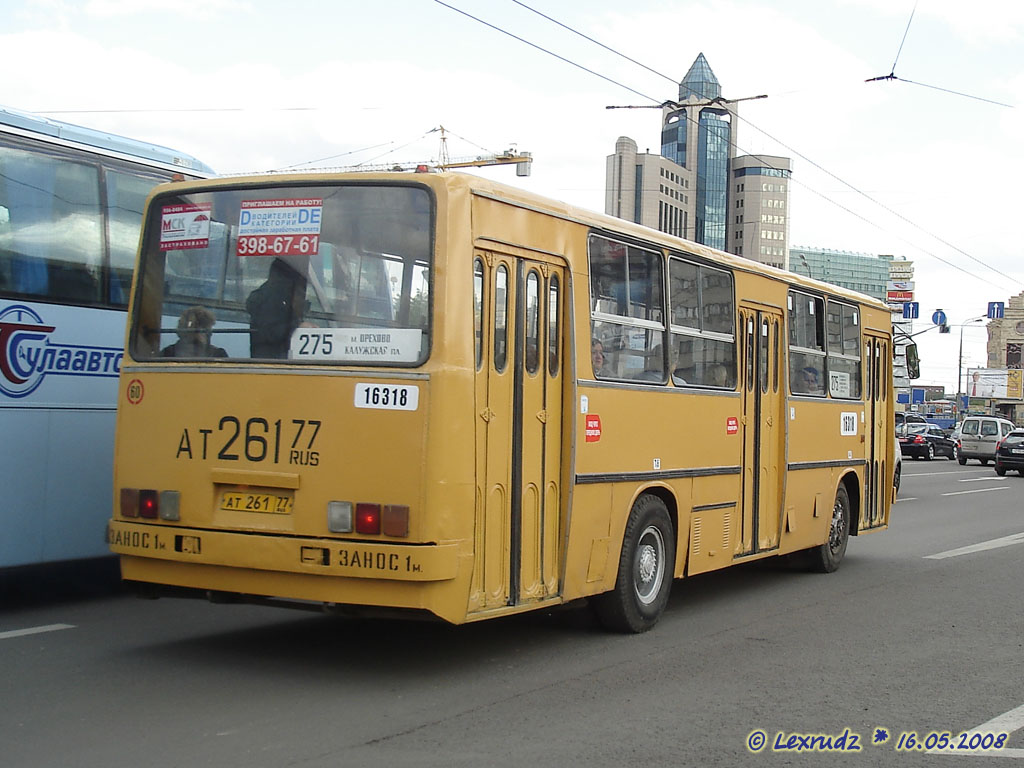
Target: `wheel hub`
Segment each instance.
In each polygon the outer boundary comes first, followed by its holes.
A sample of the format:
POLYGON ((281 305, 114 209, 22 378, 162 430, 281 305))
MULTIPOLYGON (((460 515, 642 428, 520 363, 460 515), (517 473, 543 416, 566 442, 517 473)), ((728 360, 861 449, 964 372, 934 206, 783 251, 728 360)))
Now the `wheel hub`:
POLYGON ((641 547, 639 558, 639 575, 641 583, 645 585, 649 584, 656 572, 658 559, 656 551, 653 546, 648 544, 641 547))

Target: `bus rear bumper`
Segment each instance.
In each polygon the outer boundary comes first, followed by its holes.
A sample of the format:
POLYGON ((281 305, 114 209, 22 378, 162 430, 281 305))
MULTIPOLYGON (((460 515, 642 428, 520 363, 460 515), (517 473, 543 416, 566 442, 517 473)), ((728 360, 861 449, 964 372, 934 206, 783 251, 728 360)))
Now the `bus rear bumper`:
POLYGON ((107 529, 107 543, 115 554, 183 563, 233 567, 241 569, 365 579, 428 582, 452 580, 458 575, 458 545, 454 543, 413 545, 270 535, 254 532, 200 530, 152 524, 111 520, 107 529))

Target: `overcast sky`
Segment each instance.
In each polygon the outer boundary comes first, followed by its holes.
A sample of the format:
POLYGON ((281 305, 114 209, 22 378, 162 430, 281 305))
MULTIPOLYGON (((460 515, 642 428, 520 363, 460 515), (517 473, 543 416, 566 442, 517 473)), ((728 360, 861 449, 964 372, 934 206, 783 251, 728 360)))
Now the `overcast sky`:
MULTIPOLYGON (((90 0, 4 0, 0 66, 6 74, 0 96, 4 105, 172 147, 200 158, 219 172, 433 160, 439 157, 438 126, 446 126, 453 158, 515 148, 534 154, 533 176, 519 179, 511 166, 482 169, 481 174, 595 210, 603 211, 604 165, 619 135, 631 136, 642 150, 660 151, 659 110, 605 110, 606 105, 650 104, 677 97, 677 84, 698 54, 704 52, 727 98, 769 95, 741 106, 737 151, 792 157, 791 245, 900 255, 914 261, 922 331, 935 308, 943 308, 953 325, 984 314, 986 305, 1024 292, 1024 249, 1021 244, 1024 160, 1024 4, 1018 0, 653 0, 523 0, 529 8, 510 0, 445 0, 451 5, 574 63, 563 61, 432 0, 288 0, 90 0), (529 10, 533 8, 639 62, 640 67, 529 10), (898 80, 864 81, 894 72, 898 80)), ((960 328, 947 336, 931 331, 919 336, 924 382, 955 386, 960 328)), ((985 325, 975 324, 964 331, 963 369, 985 365, 985 325)))

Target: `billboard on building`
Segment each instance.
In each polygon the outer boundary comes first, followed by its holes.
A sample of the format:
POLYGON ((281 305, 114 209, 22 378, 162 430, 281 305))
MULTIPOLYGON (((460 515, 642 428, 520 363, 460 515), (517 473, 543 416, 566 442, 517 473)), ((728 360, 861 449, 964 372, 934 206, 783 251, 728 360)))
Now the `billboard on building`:
POLYGON ((1024 394, 1022 390, 1022 371, 1018 369, 982 369, 968 369, 966 388, 966 395, 971 398, 1012 399, 1020 400, 1024 394))

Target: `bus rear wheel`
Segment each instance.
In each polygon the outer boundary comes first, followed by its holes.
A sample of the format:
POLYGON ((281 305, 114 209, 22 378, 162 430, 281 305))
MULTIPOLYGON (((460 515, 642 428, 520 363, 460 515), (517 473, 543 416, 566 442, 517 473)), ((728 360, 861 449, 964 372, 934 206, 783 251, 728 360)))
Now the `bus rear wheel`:
POLYGON ((837 491, 830 523, 828 540, 819 546, 807 551, 807 562, 810 569, 817 572, 826 573, 834 572, 839 566, 844 556, 848 544, 851 516, 851 506, 848 493, 844 485, 840 484, 837 491))
POLYGON ((626 633, 640 633, 648 630, 657 623, 667 604, 673 579, 675 556, 675 535, 666 504, 657 496, 646 494, 638 498, 631 511, 625 530, 614 590, 590 599, 600 622, 608 629, 626 633))

